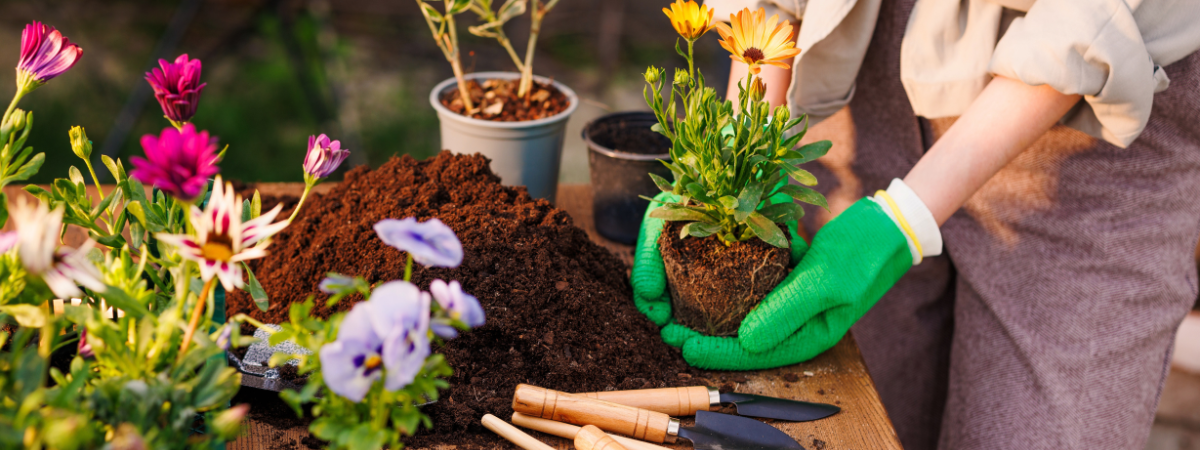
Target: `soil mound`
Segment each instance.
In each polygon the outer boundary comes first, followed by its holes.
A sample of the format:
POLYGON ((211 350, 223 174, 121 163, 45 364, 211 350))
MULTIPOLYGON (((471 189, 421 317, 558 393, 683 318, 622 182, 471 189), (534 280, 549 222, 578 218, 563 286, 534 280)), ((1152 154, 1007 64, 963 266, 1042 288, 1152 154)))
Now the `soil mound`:
POLYGON ((462 265, 456 269, 414 267, 413 281, 426 290, 431 279, 459 280, 466 291, 481 299, 488 323, 437 348, 456 370, 441 400, 424 408, 436 427, 409 439, 409 446, 426 447, 442 444, 489 448, 514 448, 478 424, 483 414, 490 413, 506 419, 511 416, 511 397, 516 384, 525 383, 572 392, 704 384, 700 372, 687 366, 678 352, 659 340, 657 328, 635 309, 625 267, 615 255, 589 240, 585 232, 574 226, 568 214, 544 200, 530 198, 523 187, 503 187, 482 155, 466 156, 445 152, 420 163, 408 156, 394 158, 375 171, 360 167, 348 172, 344 181, 326 195, 311 198, 295 223, 278 235, 267 257, 251 265, 272 300, 269 312, 259 311, 245 291, 228 294, 228 314, 244 313, 271 324, 285 320, 289 304, 315 295, 319 305, 313 313, 320 316, 349 309, 358 298, 351 298, 325 310, 318 284, 329 271, 362 276, 372 282, 402 279, 406 255, 381 243, 371 226, 385 218, 438 218, 458 233, 466 254, 462 265))

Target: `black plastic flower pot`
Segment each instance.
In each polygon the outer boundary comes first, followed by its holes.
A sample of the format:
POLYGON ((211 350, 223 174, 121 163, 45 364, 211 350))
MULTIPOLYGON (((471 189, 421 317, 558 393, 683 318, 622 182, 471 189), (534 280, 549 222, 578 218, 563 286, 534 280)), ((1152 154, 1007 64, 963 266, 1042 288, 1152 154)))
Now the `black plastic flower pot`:
POLYGON ((605 238, 624 244, 632 244, 636 241, 641 222, 649 202, 638 196, 652 197, 660 192, 648 174, 653 173, 672 181, 673 175, 659 160, 669 160, 670 140, 650 128, 657 122, 652 112, 622 112, 605 115, 592 121, 583 129, 582 136, 589 149, 589 163, 593 197, 593 217, 597 231, 605 238))

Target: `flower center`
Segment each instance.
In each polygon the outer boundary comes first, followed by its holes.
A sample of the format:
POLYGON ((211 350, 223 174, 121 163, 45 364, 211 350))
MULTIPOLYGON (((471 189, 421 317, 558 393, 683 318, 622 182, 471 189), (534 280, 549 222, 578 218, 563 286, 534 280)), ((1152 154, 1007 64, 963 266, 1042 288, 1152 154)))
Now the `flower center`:
POLYGON ((764 56, 763 52, 759 49, 752 47, 745 49, 743 54, 743 58, 753 63, 763 60, 764 56))
POLYGON ((382 364, 382 360, 380 356, 376 355, 373 355, 366 359, 363 365, 364 368, 367 373, 379 368, 382 364))
POLYGON ((218 261, 227 262, 233 257, 232 241, 228 236, 221 234, 209 233, 205 244, 201 249, 202 254, 205 259, 218 261))

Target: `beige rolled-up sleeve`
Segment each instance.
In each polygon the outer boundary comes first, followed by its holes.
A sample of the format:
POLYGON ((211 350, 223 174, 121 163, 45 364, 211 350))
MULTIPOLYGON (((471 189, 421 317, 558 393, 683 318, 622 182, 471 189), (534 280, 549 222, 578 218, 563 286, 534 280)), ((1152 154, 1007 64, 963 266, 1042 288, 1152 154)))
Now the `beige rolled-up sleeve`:
POLYGON ((1129 145, 1145 128, 1150 115, 1154 94, 1167 88, 1170 81, 1162 68, 1200 49, 1200 0, 1039 0, 1029 10, 1025 17, 1015 20, 996 45, 988 69, 992 74, 1017 79, 1029 85, 1047 85, 1063 93, 1082 95, 1085 99, 1063 118, 1062 123, 1121 147, 1129 145))
POLYGON ((714 10, 714 19, 728 22, 730 16, 746 8, 756 10, 761 7, 765 10, 767 16, 778 15, 783 21, 796 22, 802 18, 808 0, 707 0, 703 3, 714 10))
POLYGON ((855 90, 855 81, 873 34, 881 0, 706 0, 705 4, 714 9, 714 19, 728 21, 729 16, 744 8, 764 8, 768 15, 779 14, 781 19, 801 22, 796 40, 796 47, 801 50, 792 63, 792 80, 787 94, 789 109, 794 117, 807 113, 811 124, 817 123, 832 115, 850 102, 855 90))

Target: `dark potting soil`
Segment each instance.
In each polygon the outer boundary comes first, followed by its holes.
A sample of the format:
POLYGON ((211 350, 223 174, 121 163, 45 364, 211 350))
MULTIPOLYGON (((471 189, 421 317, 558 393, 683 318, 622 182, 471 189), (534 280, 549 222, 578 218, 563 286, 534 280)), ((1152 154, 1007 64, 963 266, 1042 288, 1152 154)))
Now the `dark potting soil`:
POLYGON ((480 83, 473 80, 466 80, 469 94, 476 111, 468 115, 456 85, 442 96, 440 100, 443 106, 456 113, 478 119, 494 121, 529 121, 551 117, 564 111, 570 106, 568 97, 550 83, 540 83, 534 81, 527 97, 518 97, 519 80, 487 79, 480 83))
POLYGON ((693 237, 679 238, 685 222, 673 221, 665 226, 659 242, 669 282, 673 316, 680 324, 709 335, 734 335, 745 316, 777 285, 787 276, 790 257, 789 249, 775 247, 759 239, 751 239, 726 246, 714 234, 703 238, 693 237))
MULTIPOLYGON (((456 269, 414 267, 413 282, 425 289, 432 279, 459 280, 466 291, 481 299, 488 323, 436 348, 456 371, 439 401, 422 409, 433 418, 434 430, 423 430, 408 440, 409 446, 422 447, 450 444, 466 448, 515 448, 482 427, 479 421, 487 412, 506 419, 512 415, 511 398, 516 384, 525 383, 571 392, 695 385, 719 385, 685 364, 678 351, 662 342, 655 327, 632 304, 626 269, 616 256, 589 240, 583 229, 574 226, 569 215, 545 200, 531 198, 523 187, 505 187, 489 169, 487 158, 443 153, 421 163, 407 156, 393 159, 377 169, 355 168, 328 194, 311 198, 293 224, 274 239, 269 256, 251 265, 272 300, 269 311, 260 312, 244 291, 228 294, 228 315, 244 313, 270 324, 286 320, 289 305, 314 295, 318 305, 312 314, 322 317, 350 309, 359 297, 349 298, 327 309, 317 284, 330 272, 360 275, 372 283, 403 278, 406 255, 381 243, 371 227, 382 218, 439 218, 457 233, 464 246, 464 263, 456 269)), ((261 413, 252 408, 251 418, 273 423, 277 420, 296 420, 291 410, 269 409, 261 413)))
POLYGON ((628 121, 598 121, 591 124, 588 129, 588 137, 597 144, 612 150, 625 153, 642 154, 667 154, 672 145, 669 139, 645 126, 636 126, 628 121))

